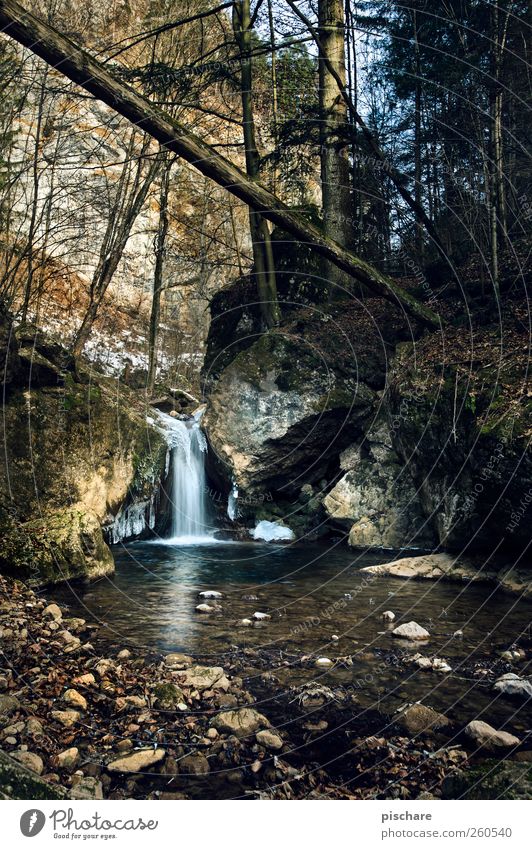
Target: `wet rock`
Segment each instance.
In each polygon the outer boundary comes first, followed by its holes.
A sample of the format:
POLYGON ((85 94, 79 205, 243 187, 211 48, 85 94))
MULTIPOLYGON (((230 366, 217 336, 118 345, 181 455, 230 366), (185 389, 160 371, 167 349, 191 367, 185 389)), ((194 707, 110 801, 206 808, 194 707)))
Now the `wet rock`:
POLYGON ((194 665, 182 671, 180 675, 185 685, 201 691, 209 689, 220 689, 225 691, 229 688, 230 684, 222 667, 207 667, 199 665, 194 665))
POLYGON ((208 614, 216 612, 216 608, 214 606, 206 604, 207 603, 203 603, 196 606, 195 611, 201 613, 208 614))
POLYGON ((164 666, 171 668, 180 668, 183 666, 189 665, 193 663, 193 659, 192 657, 182 653, 171 653, 166 655, 164 659, 164 666))
POLYGON ((64 693, 63 697, 63 701, 70 705, 74 708, 84 711, 87 709, 87 701, 83 695, 76 690, 71 688, 64 693))
POLYGON ((68 797, 73 800, 103 800, 103 789, 102 782, 95 777, 87 776, 83 776, 80 780, 68 793, 68 797))
POLYGON ((500 677, 495 683, 493 689, 497 692, 505 696, 514 697, 525 700, 532 698, 532 683, 528 680, 521 677, 514 673, 509 673, 500 677))
POLYGON ((428 706, 420 704, 411 704, 394 717, 394 721, 405 729, 409 734, 414 735, 430 732, 438 731, 450 725, 450 722, 445 715, 437 712, 428 706))
POLYGON ((241 620, 237 623, 241 626, 246 627, 251 627, 253 626, 253 622, 251 619, 245 618, 241 620))
POLYGON ((122 660, 127 660, 131 658, 131 652, 127 649, 123 649, 118 653, 117 658, 119 660, 124 661, 122 660))
POLYGON ((57 765, 60 769, 65 769, 70 770, 76 768, 79 762, 79 748, 73 747, 60 752, 56 757, 57 765))
POLYGON ((320 668, 326 668, 331 667, 335 664, 330 658, 326 657, 319 657, 314 661, 314 666, 320 668))
POLYGON ((448 662, 443 659, 435 657, 436 658, 430 658, 417 654, 408 659, 421 669, 427 669, 446 674, 452 671, 452 670, 448 662))
POLYGON ((12 758, 16 760, 25 767, 38 775, 41 775, 44 769, 44 764, 42 758, 38 755, 32 752, 26 751, 20 751, 12 753, 12 758))
POLYGON ((106 678, 111 671, 115 669, 115 664, 113 660, 107 658, 103 658, 96 663, 94 667, 96 672, 101 679, 106 678))
POLYGON ((179 704, 185 701, 184 695, 181 689, 176 685, 172 683, 162 683, 155 685, 153 692, 156 702, 158 708, 165 710, 171 710, 176 709, 179 704))
POLYGON ((253 613, 253 618, 258 621, 262 621, 266 620, 271 619, 270 615, 266 613, 258 611, 257 611, 253 613))
POLYGON ((210 770, 209 762, 205 756, 199 752, 188 754, 179 763, 179 770, 180 774, 185 774, 199 776, 208 774, 210 770))
POLYGON ((520 744, 520 740, 516 737, 508 732, 497 730, 487 723, 480 720, 474 720, 468 724, 464 730, 466 737, 476 746, 483 749, 484 751, 495 752, 509 749, 520 744))
POLYGON ((396 617, 394 613, 392 611, 388 610, 382 613, 382 619, 385 621, 390 621, 388 622, 394 621, 396 617))
POLYGON ((137 773, 149 770, 164 759, 166 754, 165 750, 161 749, 145 749, 137 751, 111 762, 107 766, 107 770, 112 773, 120 773, 124 774, 137 773))
POLYGON ((255 738, 260 745, 271 751, 280 751, 283 746, 283 740, 279 735, 270 730, 265 729, 256 733, 255 738))
POLYGON ((81 719, 81 715, 78 711, 71 709, 67 710, 55 710, 51 711, 51 717, 66 728, 71 728, 81 719))
POLYGON ((252 708, 242 708, 238 710, 231 710, 220 713, 213 721, 212 724, 218 731, 233 734, 238 737, 246 737, 251 735, 262 728, 268 727, 270 724, 267 718, 252 708))
POLYGON ((0 718, 3 719, 9 717, 18 710, 20 706, 20 702, 16 697, 9 695, 0 694, 0 718))
POLYGON ((221 599, 224 595, 220 592, 212 590, 207 591, 203 591, 198 594, 201 599, 221 599))
POLYGON ((405 623, 397 627, 391 632, 393 637, 415 641, 421 641, 428 640, 430 636, 429 632, 414 621, 405 623))
POLYGON ((133 741, 128 738, 121 740, 117 743, 116 748, 118 752, 123 752, 130 751, 133 747, 133 741))

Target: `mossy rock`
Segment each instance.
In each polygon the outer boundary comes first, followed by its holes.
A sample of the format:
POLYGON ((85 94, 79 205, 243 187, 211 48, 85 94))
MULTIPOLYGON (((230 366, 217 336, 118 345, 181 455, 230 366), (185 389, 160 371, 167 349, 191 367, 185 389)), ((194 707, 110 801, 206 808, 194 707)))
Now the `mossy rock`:
POLYGON ((0 798, 7 800, 51 800, 67 798, 67 793, 62 787, 48 783, 29 770, 17 763, 6 754, 0 751, 0 798))
POLYGON ((458 772, 446 778, 443 784, 443 798, 450 799, 486 800, 496 799, 519 800, 524 799, 529 800, 532 796, 532 766, 528 763, 522 763, 507 761, 488 760, 482 764, 463 771, 458 772))

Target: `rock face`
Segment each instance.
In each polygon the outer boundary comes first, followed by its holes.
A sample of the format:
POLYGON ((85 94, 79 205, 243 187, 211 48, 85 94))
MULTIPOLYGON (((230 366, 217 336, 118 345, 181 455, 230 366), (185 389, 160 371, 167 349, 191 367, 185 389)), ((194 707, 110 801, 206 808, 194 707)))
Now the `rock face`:
POLYGON ((346 473, 322 501, 330 519, 349 530, 349 544, 354 547, 398 548, 403 547, 431 547, 436 541, 436 536, 424 516, 419 496, 407 470, 394 450, 387 421, 381 421, 374 424, 359 442, 354 443, 340 455, 340 466, 346 473))
POLYGON ((327 470, 328 461, 340 450, 370 413, 375 394, 363 383, 357 383, 355 377, 329 368, 312 347, 301 340, 297 341, 287 332, 273 330, 259 337, 253 345, 240 353, 220 374, 210 393, 208 410, 204 423, 209 440, 227 479, 234 478, 242 494, 255 497, 266 492, 277 492, 283 486, 287 494, 299 491, 303 484, 319 480, 327 470))
MULTIPOLYGON (((445 338, 440 334, 426 337, 415 346, 400 345, 393 360, 385 401, 394 447, 419 492, 423 510, 436 534, 439 544, 449 550, 458 550, 464 546, 494 550, 501 541, 507 547, 520 547, 528 542, 530 491, 532 480, 532 455, 530 449, 530 408, 524 388, 527 384, 526 363, 510 359, 503 365, 500 356, 500 329, 485 328, 476 334, 475 348, 457 355, 455 346, 464 342, 459 330, 447 329, 445 338), (468 362, 468 369, 462 369, 455 362, 462 355, 468 362)), ((513 339, 512 345, 518 347, 518 339, 513 339)))
MULTIPOLYGON (((164 471, 167 444, 160 432, 146 423, 144 412, 127 390, 117 392, 115 381, 74 369, 68 355, 58 342, 53 344, 38 333, 32 356, 45 351, 54 378, 37 384, 21 365, 23 358, 14 359, 9 397, 4 407, 5 439, 0 461, 0 570, 37 586, 81 576, 95 578, 110 573, 115 568, 112 557, 101 529, 111 522, 124 503, 134 499, 141 500, 154 491, 164 471)), ((9 357, 17 355, 16 340, 12 337, 9 357)))

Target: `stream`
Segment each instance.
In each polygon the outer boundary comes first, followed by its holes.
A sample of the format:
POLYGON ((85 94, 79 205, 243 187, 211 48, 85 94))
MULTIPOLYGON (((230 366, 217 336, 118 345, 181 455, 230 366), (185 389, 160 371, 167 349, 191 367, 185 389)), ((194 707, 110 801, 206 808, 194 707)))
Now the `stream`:
POLYGON ((456 720, 483 719, 491 724, 524 734, 532 720, 529 710, 505 697, 493 698, 492 680, 507 670, 527 674, 522 663, 511 666, 500 660, 501 653, 517 641, 529 645, 532 604, 484 583, 466 584, 378 577, 359 572, 361 567, 394 559, 393 552, 356 553, 342 543, 281 545, 254 543, 173 544, 164 540, 115 545, 116 574, 90 585, 66 584, 47 593, 61 604, 69 604, 72 613, 101 624, 101 635, 114 644, 144 650, 182 651, 215 665, 224 665, 235 651, 245 651, 249 657, 248 687, 261 675, 253 657, 270 658, 281 688, 312 680, 355 688, 361 703, 392 711, 406 701, 423 701, 436 709, 449 711, 456 720), (413 620, 429 630, 431 637, 427 644, 408 643, 390 636, 395 625, 413 620), (446 659, 453 670, 449 675, 420 669, 406 659, 417 652, 446 659), (199 591, 216 590, 223 593, 219 611, 208 615, 196 612, 199 591), (334 659, 352 657, 352 666, 341 661, 332 669, 315 669, 314 658, 324 656, 334 659), (247 628, 239 624, 242 618, 252 618, 254 611, 267 612, 271 618, 247 628), (383 623, 382 612, 390 609, 397 615, 394 624, 383 623))

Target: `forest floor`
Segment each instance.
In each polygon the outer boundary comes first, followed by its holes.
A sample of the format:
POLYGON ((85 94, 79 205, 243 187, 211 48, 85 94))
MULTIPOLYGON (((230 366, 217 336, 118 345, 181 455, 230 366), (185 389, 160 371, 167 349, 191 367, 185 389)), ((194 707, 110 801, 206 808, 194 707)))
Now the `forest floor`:
POLYGON ((234 798, 265 799, 359 799, 518 798, 530 796, 532 751, 525 744, 507 743, 502 748, 480 751, 465 740, 446 717, 416 703, 395 719, 376 710, 362 710, 355 693, 345 688, 329 688, 316 681, 291 688, 286 696, 278 699, 274 662, 237 649, 223 667, 202 664, 202 659, 176 653, 165 655, 111 644, 100 636, 98 626, 68 615, 67 611, 37 595, 20 582, 0 577, 0 624, 2 655, 0 674, 0 745, 4 754, 0 763, 0 793, 4 798, 141 799, 234 798), (246 689, 246 671, 252 665, 262 671, 252 689, 246 689))

